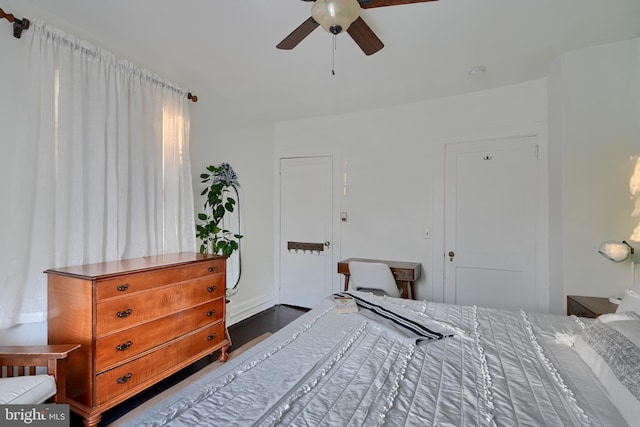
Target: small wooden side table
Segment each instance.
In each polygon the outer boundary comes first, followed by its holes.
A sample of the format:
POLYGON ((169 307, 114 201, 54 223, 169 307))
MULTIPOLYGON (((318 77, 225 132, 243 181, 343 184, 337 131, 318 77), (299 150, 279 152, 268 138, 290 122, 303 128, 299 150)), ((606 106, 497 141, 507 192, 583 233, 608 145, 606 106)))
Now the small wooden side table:
POLYGON ((567 315, 574 315, 580 317, 595 318, 602 314, 610 313, 614 313, 619 305, 610 302, 608 298, 583 296, 567 295, 567 315))

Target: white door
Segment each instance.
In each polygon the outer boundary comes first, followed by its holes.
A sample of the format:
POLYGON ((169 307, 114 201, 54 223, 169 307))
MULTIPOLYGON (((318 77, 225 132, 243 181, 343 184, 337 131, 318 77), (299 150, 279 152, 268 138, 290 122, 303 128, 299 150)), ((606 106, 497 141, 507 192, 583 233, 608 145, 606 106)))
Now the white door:
POLYGON ((450 144, 446 146, 445 197, 445 301, 450 303, 536 311, 537 307, 537 261, 538 191, 537 142, 535 136, 450 144))
POLYGON ((280 217, 281 223, 280 246, 280 303, 303 307, 314 307, 323 299, 332 293, 333 262, 332 249, 332 210, 332 159, 327 157, 280 159, 280 217))

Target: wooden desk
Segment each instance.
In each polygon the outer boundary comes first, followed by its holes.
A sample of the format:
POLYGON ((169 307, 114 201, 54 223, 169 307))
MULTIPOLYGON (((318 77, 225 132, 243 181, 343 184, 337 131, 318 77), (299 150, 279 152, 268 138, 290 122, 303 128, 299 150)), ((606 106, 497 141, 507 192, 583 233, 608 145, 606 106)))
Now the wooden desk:
POLYGON ((345 275, 344 291, 347 291, 350 277, 349 266, 349 261, 374 262, 379 262, 387 264, 390 268, 396 280, 402 284, 403 288, 402 298, 410 298, 415 299, 415 295, 414 282, 420 277, 421 271, 421 263, 379 260, 373 259, 350 258, 345 260, 338 262, 337 269, 338 273, 345 275))

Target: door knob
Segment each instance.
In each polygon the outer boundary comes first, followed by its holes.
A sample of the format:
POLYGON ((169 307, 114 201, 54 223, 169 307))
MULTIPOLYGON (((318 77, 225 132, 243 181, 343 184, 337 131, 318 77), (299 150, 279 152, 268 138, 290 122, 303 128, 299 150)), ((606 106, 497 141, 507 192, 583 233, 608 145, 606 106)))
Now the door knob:
POLYGON ((331 243, 329 242, 331 241, 325 241, 324 244, 325 247, 329 247, 331 243))
POLYGON ((453 251, 450 251, 448 254, 450 258, 451 263, 453 260, 453 256, 454 258, 455 254, 453 251))

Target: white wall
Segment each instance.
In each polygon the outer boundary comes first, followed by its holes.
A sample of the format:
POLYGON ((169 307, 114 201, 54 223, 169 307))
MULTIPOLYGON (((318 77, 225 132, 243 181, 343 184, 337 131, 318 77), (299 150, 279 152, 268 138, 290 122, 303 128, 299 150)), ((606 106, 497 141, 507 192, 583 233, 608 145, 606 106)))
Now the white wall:
POLYGON ((338 258, 359 257, 421 262, 424 274, 416 284, 417 298, 443 299, 442 276, 443 143, 504 135, 525 128, 539 127, 547 121, 547 93, 546 78, 527 83, 459 96, 358 113, 283 122, 275 125, 275 157, 330 155, 334 158, 335 191, 341 194, 339 203, 334 210, 335 219, 345 210, 348 214, 348 222, 340 224, 338 258), (424 227, 432 228, 432 240, 423 239, 424 227), (344 171, 347 175, 347 194, 342 196, 344 171))
POLYGON ((204 102, 199 102, 191 110, 191 146, 190 150, 196 215, 202 211, 204 200, 200 195, 203 188, 199 176, 208 165, 219 165, 224 162, 229 163, 237 174, 241 189, 240 209, 244 219, 244 229, 241 233, 245 236, 241 241, 241 275, 237 294, 231 297, 231 302, 227 305, 228 323, 232 324, 274 305, 276 301, 273 273, 273 253, 272 246, 273 236, 274 194, 272 182, 273 166, 271 160, 273 156, 272 125, 254 122, 253 126, 247 126, 235 132, 218 133, 215 125, 212 125, 211 112, 206 101, 208 97, 204 96, 204 102))
POLYGON ((500 133, 527 125, 548 123, 549 213, 549 296, 551 313, 565 313, 565 295, 570 294, 604 296, 622 293, 631 283, 630 264, 613 264, 597 254, 597 247, 605 240, 629 240, 640 219, 632 215, 637 199, 630 194, 630 179, 640 158, 640 38, 570 52, 561 56, 551 70, 549 79, 456 97, 428 101, 368 112, 283 122, 275 126, 275 157, 326 155, 334 156, 336 175, 336 191, 341 191, 340 174, 346 169, 348 176, 348 194, 341 197, 335 215, 347 210, 350 222, 340 225, 341 259, 354 256, 421 261, 426 274, 417 284, 417 296, 441 300, 442 273, 441 184, 441 143, 500 133), (432 227, 433 239, 421 239, 425 226, 432 227))
POLYGON ((549 158, 548 171, 549 189, 548 193, 549 197, 548 205, 549 209, 549 283, 550 313, 564 313, 566 308, 563 302, 564 295, 563 276, 563 255, 562 246, 563 240, 562 236, 563 224, 563 206, 562 143, 561 74, 560 60, 553 64, 548 81, 549 99, 549 158))
MULTIPOLYGON (((630 193, 630 179, 640 155, 640 38, 569 52, 560 58, 554 69, 551 87, 558 89, 554 96, 552 134, 560 148, 560 159, 554 167, 554 176, 561 176, 562 182, 558 182, 554 200, 557 212, 562 214, 562 264, 554 268, 556 279, 562 278, 565 294, 604 296, 622 293, 631 283, 630 263, 617 264, 608 261, 597 253, 598 246, 605 240, 629 240, 639 221, 639 217, 632 217, 635 202, 630 193), (561 199, 562 206, 556 206, 561 199)), ((629 242, 640 250, 640 243, 629 242)))

